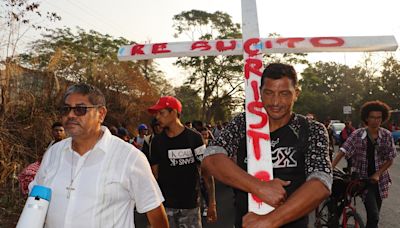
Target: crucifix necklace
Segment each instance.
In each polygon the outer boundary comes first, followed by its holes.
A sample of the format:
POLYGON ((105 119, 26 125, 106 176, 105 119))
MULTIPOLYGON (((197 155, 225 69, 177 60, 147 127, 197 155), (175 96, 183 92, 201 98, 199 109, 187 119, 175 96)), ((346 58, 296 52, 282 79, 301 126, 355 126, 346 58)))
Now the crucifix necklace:
POLYGON ((67 199, 70 199, 71 191, 75 190, 76 189, 72 187, 74 181, 84 166, 86 162, 90 155, 91 150, 92 152, 92 149, 88 151, 89 154, 88 154, 83 163, 73 177, 73 163, 74 165, 73 151, 71 154, 71 173, 70 177, 71 177, 69 186, 66 187, 67 191, 68 191, 67 195, 67 199))
POLYGON ((71 165, 70 184, 66 187, 67 193, 67 199, 70 199, 71 191, 77 190, 71 186, 73 185, 73 184, 76 178, 77 177, 84 166, 86 162, 91 154, 92 151, 94 147, 97 143, 103 134, 103 132, 101 132, 96 142, 91 149, 87 152, 88 154, 83 162, 83 163, 79 169, 77 171, 73 177, 73 164, 74 166, 73 150, 71 153, 71 165))

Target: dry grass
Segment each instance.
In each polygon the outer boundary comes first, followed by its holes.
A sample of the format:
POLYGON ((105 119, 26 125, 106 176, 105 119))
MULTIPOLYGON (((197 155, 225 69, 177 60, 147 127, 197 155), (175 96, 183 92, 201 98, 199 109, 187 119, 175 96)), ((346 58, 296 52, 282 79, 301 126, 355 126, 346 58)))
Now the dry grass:
POLYGON ((24 167, 36 160, 39 155, 44 152, 45 143, 42 141, 48 141, 50 138, 50 132, 42 129, 48 129, 49 123, 52 120, 43 117, 39 118, 36 115, 35 117, 27 119, 18 123, 15 119, 7 119, 0 122, 0 206, 0 221, 1 227, 14 227, 25 202, 26 196, 23 196, 19 188, 19 185, 17 177, 24 167), (38 132, 42 130, 42 134, 38 132), (43 126, 40 128, 37 126, 43 126))
MULTIPOLYGON (((50 72, 41 72, 27 69, 14 64, 9 64, 4 71, 0 70, 0 201, 0 227, 14 227, 25 202, 26 198, 20 191, 17 177, 24 167, 40 158, 51 139, 51 125, 58 120, 56 109, 66 88, 71 82, 50 72)), ((105 95, 108 102, 108 111, 106 123, 118 126, 122 125, 131 130, 136 129, 139 123, 149 122, 150 118, 145 110, 156 101, 158 95, 147 81, 135 71, 130 68, 118 67, 109 67, 109 71, 122 69, 123 72, 112 74, 106 72, 96 71, 92 83, 101 89, 105 95), (110 79, 108 75, 123 75, 110 79)))

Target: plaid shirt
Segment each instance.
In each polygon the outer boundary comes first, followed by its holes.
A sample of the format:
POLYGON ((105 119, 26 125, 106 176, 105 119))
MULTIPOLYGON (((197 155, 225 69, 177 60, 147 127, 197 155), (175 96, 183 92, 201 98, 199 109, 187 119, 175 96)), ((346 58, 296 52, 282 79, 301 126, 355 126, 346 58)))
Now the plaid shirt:
POLYGON ((38 161, 35 162, 27 166, 18 176, 18 178, 20 185, 21 190, 24 195, 27 195, 29 192, 28 186, 33 180, 40 166, 40 162, 38 161))
MULTIPOLYGON (((368 178, 367 141, 368 141, 366 128, 360 128, 353 132, 340 149, 344 153, 346 158, 351 158, 354 171, 360 175, 360 178, 368 178)), ((383 128, 379 128, 377 142, 378 146, 374 153, 375 167, 377 172, 385 162, 392 160, 396 157, 396 150, 393 138, 392 137, 390 131, 383 128)), ((382 199, 388 197, 388 190, 391 183, 391 179, 388 170, 385 170, 379 179, 379 192, 382 199)))

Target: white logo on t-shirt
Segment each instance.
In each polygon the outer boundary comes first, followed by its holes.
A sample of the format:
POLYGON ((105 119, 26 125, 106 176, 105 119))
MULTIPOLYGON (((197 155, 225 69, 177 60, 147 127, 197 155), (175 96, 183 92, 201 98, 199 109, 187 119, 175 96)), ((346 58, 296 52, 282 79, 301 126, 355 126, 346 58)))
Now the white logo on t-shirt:
POLYGON ((272 151, 273 168, 280 168, 293 167, 297 167, 297 162, 294 157, 293 157, 296 151, 294 148, 295 147, 280 147, 272 151))
POLYGON ((274 148, 279 142, 280 141, 278 137, 276 140, 271 140, 271 147, 274 148))
POLYGON ((169 158, 171 162, 171 166, 184 165, 191 164, 195 162, 192 152, 193 151, 189 148, 185 149, 180 149, 168 150, 168 158, 169 158))

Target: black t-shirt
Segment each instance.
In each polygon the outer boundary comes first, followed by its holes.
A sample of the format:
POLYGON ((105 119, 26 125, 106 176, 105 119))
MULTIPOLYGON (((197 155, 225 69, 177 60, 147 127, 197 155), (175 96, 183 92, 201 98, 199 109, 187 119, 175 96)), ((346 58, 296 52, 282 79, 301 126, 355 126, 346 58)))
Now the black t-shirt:
POLYGON ((375 167, 375 160, 374 156, 375 150, 375 146, 372 141, 371 141, 369 137, 367 137, 367 154, 368 166, 367 171, 368 169, 368 175, 369 177, 373 175, 376 172, 375 167))
POLYGON ((199 160, 203 155, 205 147, 200 134, 187 128, 179 135, 172 138, 168 137, 165 132, 155 136, 152 141, 151 152, 151 165, 158 165, 158 183, 165 199, 164 206, 169 208, 184 209, 194 208, 199 206, 199 182, 200 178, 199 173, 199 160))
POLYGON ((154 134, 153 134, 149 136, 148 141, 144 140, 143 146, 141 151, 143 152, 148 160, 148 162, 149 162, 151 166, 152 164, 150 158, 150 153, 151 155, 150 151, 152 139, 154 138, 154 134))
MULTIPOLYGON (((289 196, 306 181, 305 166, 305 155, 303 147, 307 145, 300 145, 300 137, 298 137, 290 127, 290 121, 288 124, 270 133, 271 139, 271 145, 273 165, 273 170, 274 178, 279 178, 287 181, 291 181, 290 185, 285 187, 288 196, 289 196)), ((236 227, 241 227, 242 222, 242 218, 248 211, 248 193, 235 189, 234 188, 235 197, 236 219, 235 223, 236 227)), ((247 159, 246 142, 244 138, 240 143, 237 160, 237 163, 242 169, 247 170, 247 159)), ((291 223, 287 224, 281 227, 288 228, 300 228, 307 227, 308 223, 308 216, 305 216, 291 223)))

